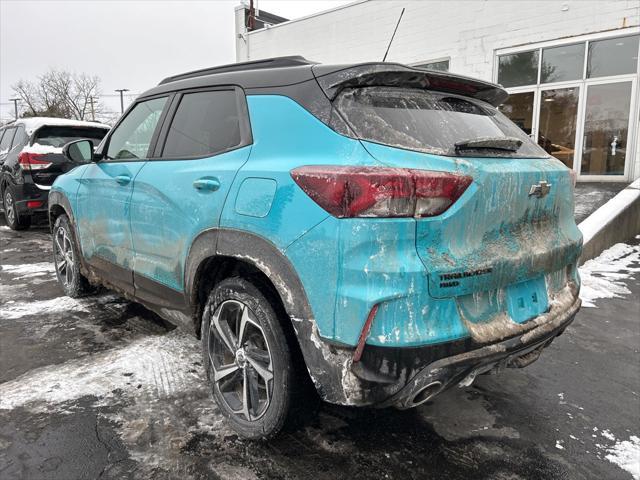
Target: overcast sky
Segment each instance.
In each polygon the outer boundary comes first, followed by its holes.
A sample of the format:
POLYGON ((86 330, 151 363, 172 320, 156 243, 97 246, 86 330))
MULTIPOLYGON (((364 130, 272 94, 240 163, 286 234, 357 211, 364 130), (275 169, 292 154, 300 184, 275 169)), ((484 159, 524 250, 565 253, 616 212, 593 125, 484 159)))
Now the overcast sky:
MULTIPOLYGON (((19 79, 33 80, 50 68, 87 73, 101 77, 103 94, 115 96, 106 98, 110 108, 119 110, 119 102, 113 89, 128 88, 133 93, 139 93, 155 85, 164 77, 186 71, 235 61, 234 22, 234 7, 240 4, 240 0, 192 0, 188 1, 142 0, 65 0, 0 0, 0 118, 5 120, 13 116, 13 103, 9 102, 13 95, 11 88, 19 79)), ((349 2, 345 0, 304 1, 300 0, 258 0, 259 8, 291 19, 332 8, 349 2)))

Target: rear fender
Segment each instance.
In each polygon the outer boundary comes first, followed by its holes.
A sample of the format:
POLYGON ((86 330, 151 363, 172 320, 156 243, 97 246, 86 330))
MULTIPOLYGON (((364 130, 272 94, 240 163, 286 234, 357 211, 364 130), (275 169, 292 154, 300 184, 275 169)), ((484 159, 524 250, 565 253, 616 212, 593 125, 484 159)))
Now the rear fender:
POLYGON ((359 379, 352 374, 350 367, 353 349, 332 345, 320 338, 314 317, 303 286, 292 265, 276 246, 261 237, 243 231, 226 229, 211 229, 200 234, 193 243, 190 249, 185 268, 186 292, 190 302, 195 321, 199 323, 198 300, 198 271, 206 260, 216 256, 234 258, 252 265, 270 279, 278 294, 285 310, 291 321, 309 373, 321 397, 328 402, 344 404, 357 404, 359 401, 351 398, 362 398, 359 379))

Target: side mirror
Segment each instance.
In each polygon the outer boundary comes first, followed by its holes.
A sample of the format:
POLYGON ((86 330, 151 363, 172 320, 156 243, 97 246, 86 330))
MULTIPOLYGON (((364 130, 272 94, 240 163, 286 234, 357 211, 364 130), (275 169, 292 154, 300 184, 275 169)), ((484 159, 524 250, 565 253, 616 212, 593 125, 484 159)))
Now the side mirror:
POLYGON ((93 154, 94 146, 92 141, 87 139, 83 140, 75 140, 64 145, 62 152, 65 157, 72 162, 77 163, 89 163, 93 161, 93 154))

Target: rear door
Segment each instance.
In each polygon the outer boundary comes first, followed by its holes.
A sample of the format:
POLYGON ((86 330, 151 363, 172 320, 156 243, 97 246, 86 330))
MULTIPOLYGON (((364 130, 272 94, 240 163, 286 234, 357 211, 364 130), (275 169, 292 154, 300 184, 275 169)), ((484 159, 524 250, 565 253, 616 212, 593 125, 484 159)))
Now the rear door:
POLYGON ((187 91, 179 94, 165 123, 153 158, 147 163, 137 176, 132 197, 131 226, 135 252, 134 277, 137 297, 161 305, 169 300, 172 291, 182 293, 184 286, 184 265, 189 248, 196 235, 204 230, 218 226, 223 206, 236 173, 248 158, 251 141, 245 97, 241 90, 233 86, 205 90, 187 91), (159 285, 169 288, 163 292, 157 289, 159 285))
POLYGON ((133 258, 133 250, 130 227, 130 199, 136 177, 146 161, 157 137, 157 130, 169 101, 167 95, 137 102, 111 132, 102 150, 103 159, 87 166, 80 183, 77 196, 77 220, 81 246, 85 259, 109 282, 126 291, 133 292, 132 272, 133 258))

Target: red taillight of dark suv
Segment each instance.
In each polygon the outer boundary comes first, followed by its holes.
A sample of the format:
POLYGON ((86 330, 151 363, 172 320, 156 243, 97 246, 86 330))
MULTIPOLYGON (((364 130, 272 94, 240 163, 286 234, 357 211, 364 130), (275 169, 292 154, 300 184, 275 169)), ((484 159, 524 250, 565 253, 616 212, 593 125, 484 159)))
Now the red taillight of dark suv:
POLYGON ((26 171, 33 170, 42 170, 49 167, 53 164, 42 159, 46 156, 46 155, 27 152, 21 152, 18 158, 18 161, 21 169, 26 171))
POLYGON ((305 166, 292 170, 291 175, 294 180, 315 202, 332 215, 339 218, 364 217, 381 217, 390 218, 413 217, 428 217, 438 215, 446 211, 464 192, 472 182, 472 177, 452 173, 398 168, 347 166, 305 166))

